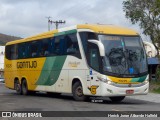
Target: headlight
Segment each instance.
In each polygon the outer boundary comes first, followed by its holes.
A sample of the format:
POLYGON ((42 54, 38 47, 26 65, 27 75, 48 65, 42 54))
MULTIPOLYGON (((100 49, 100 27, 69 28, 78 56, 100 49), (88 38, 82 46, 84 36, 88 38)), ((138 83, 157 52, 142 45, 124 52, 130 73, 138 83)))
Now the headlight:
POLYGON ((106 77, 107 76, 101 75, 100 75, 96 77, 98 78, 98 79, 103 82, 107 82, 108 81, 106 77))
POLYGON ((97 78, 98 79, 101 81, 110 85, 114 85, 115 83, 110 80, 109 81, 105 75, 98 75, 97 78))
POLYGON ((146 80, 142 83, 146 84, 150 81, 148 80, 146 80))
POLYGON ((146 79, 143 83, 146 84, 149 82, 149 78, 148 75, 146 79))
POLYGON ((105 79, 101 79, 102 82, 107 82, 109 80, 105 79))
POLYGON ((109 80, 106 82, 110 85, 115 85, 115 83, 109 80))
POLYGON ((111 81, 106 82, 110 85, 114 82, 111 81))

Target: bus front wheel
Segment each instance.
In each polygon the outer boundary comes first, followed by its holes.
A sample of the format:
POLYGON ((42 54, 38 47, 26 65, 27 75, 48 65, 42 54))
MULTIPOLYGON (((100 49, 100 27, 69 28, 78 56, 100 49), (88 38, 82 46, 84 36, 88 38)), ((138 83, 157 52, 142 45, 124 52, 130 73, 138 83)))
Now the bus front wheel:
POLYGON ((112 102, 120 102, 126 97, 124 96, 117 96, 115 97, 108 97, 110 98, 112 102))
POLYGON ((72 91, 73 97, 76 101, 82 101, 86 100, 86 96, 83 94, 83 90, 82 86, 80 82, 75 82, 72 87, 72 91))
POLYGON ((24 95, 28 95, 29 91, 28 90, 27 81, 24 79, 22 82, 22 94, 24 95))

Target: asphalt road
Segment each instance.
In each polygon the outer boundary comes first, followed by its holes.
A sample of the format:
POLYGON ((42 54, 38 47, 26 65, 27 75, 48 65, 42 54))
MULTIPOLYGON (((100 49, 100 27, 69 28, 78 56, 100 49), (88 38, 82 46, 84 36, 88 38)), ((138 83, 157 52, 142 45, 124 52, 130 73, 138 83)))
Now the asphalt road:
MULTIPOLYGON (((117 111, 121 112, 126 111, 160 111, 160 103, 149 100, 150 96, 150 94, 146 96, 146 100, 141 100, 140 97, 135 98, 130 97, 126 97, 121 103, 112 103, 109 99, 105 98, 100 98, 100 101, 98 98, 93 98, 88 102, 80 102, 74 101, 74 100, 71 95, 63 94, 58 97, 56 97, 50 96, 44 93, 37 93, 33 95, 25 96, 21 95, 17 95, 15 91, 7 88, 5 88, 4 84, 0 83, 0 111, 117 111), (92 101, 96 99, 97 103, 92 101)), ((83 119, 85 119, 89 120, 89 119, 93 120, 93 118, 87 117, 83 117, 83 119)), ((0 120, 11 120, 8 118, 0 118, 0 120)), ((71 120, 72 118, 71 119, 67 118, 57 118, 60 119, 67 119, 71 120)), ((52 118, 48 118, 46 119, 50 119, 52 118)), ((81 118, 77 118, 75 119, 79 119, 81 118)), ((144 95, 143 98, 145 97, 144 95)))

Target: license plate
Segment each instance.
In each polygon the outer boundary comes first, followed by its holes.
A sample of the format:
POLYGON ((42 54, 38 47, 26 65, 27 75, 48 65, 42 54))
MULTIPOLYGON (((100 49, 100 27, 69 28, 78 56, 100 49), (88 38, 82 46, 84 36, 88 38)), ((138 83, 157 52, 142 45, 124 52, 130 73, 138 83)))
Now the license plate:
POLYGON ((126 94, 133 94, 134 92, 134 90, 126 90, 126 94))

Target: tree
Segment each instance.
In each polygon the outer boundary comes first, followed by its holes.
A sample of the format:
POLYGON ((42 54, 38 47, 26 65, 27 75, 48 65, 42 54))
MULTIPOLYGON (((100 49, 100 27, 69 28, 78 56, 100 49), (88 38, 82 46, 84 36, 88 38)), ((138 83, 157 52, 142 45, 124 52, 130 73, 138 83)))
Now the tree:
POLYGON ((158 47, 154 44, 156 43, 160 44, 160 0, 127 0, 123 2, 123 9, 125 13, 127 19, 128 19, 134 24, 138 23, 140 27, 141 28, 143 29, 143 33, 146 35, 150 36, 150 38, 152 42, 157 49, 158 51, 158 47))

